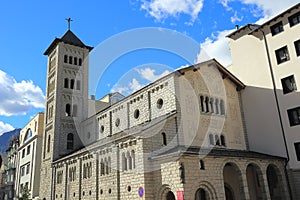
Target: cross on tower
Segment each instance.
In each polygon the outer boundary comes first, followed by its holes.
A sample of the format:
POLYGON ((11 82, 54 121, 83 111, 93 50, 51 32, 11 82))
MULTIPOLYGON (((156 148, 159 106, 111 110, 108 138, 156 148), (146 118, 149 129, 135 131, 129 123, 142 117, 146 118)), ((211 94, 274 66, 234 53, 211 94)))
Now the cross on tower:
POLYGON ((70 17, 65 19, 66 21, 67 19, 68 25, 68 30, 70 30, 70 27, 72 21, 73 21, 70 17))

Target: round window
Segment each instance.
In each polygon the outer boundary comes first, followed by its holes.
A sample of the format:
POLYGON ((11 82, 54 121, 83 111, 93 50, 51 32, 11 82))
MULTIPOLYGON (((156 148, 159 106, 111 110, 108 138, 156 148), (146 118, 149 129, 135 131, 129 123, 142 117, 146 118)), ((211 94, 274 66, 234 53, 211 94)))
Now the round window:
POLYGON ((162 108, 163 104, 163 98, 162 100, 161 98, 157 100, 157 108, 160 109, 162 108))
POLYGON ((137 119, 139 118, 140 113, 139 109, 136 109, 134 112, 134 118, 137 119))
POLYGON ((120 119, 118 117, 115 122, 115 126, 118 127, 119 127, 120 123, 120 119))

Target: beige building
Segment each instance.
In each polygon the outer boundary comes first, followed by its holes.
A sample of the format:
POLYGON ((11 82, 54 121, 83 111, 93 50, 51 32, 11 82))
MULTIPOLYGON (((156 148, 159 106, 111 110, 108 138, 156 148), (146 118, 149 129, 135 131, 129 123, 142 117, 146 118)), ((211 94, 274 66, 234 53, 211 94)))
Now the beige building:
POLYGON ((69 29, 62 38, 56 38, 44 54, 48 56, 46 109, 41 165, 40 192, 39 198, 44 200, 79 199, 157 199, 161 200, 200 199, 290 199, 285 174, 285 158, 249 151, 246 126, 243 114, 241 94, 246 86, 217 62, 213 60, 178 70, 156 81, 125 98, 119 95, 115 101, 115 94, 109 95, 94 103, 102 106, 95 107, 96 114, 90 116, 88 106, 88 73, 88 57, 92 47, 87 46, 69 29))
POLYGON ((21 130, 20 135, 19 142, 20 140, 20 145, 18 149, 18 163, 16 176, 15 187, 17 197, 22 197, 22 192, 25 187, 29 190, 30 194, 30 198, 33 199, 38 198, 39 194, 40 176, 40 166, 42 147, 42 137, 44 121, 44 113, 39 113, 34 117, 33 117, 29 123, 21 130))
POLYGON ((300 133, 300 94, 298 91, 300 80, 300 70, 299 66, 300 56, 300 3, 261 25, 249 24, 237 30, 228 36, 230 39, 231 52, 233 63, 229 70, 248 86, 241 92, 245 118, 248 135, 250 150, 256 151, 273 155, 283 156, 288 158, 288 163, 287 168, 291 185, 294 193, 294 199, 300 199, 300 193, 298 189, 300 186, 300 133))

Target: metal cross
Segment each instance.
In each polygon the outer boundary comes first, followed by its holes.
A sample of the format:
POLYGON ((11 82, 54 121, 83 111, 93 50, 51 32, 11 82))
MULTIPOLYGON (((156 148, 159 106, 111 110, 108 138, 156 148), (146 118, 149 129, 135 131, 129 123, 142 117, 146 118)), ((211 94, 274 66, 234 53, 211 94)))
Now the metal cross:
POLYGON ((70 30, 70 27, 72 21, 73 21, 70 17, 68 18, 64 19, 68 21, 68 30, 70 30))

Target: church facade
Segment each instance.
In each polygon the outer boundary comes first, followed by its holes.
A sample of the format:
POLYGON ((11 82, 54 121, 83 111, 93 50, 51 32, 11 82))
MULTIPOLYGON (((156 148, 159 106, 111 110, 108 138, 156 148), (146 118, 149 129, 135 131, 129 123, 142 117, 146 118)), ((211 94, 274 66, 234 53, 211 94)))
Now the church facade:
POLYGON ((154 199, 160 200, 171 199, 197 199, 289 199, 290 197, 285 171, 286 160, 281 157, 267 155, 250 151, 247 139, 247 128, 244 121, 241 92, 246 86, 214 59, 188 67, 177 70, 130 95, 116 102, 107 104, 90 117, 88 110, 88 58, 92 47, 87 46, 69 29, 62 38, 56 38, 45 52, 48 57, 46 102, 39 198, 44 200, 81 199, 154 199))

